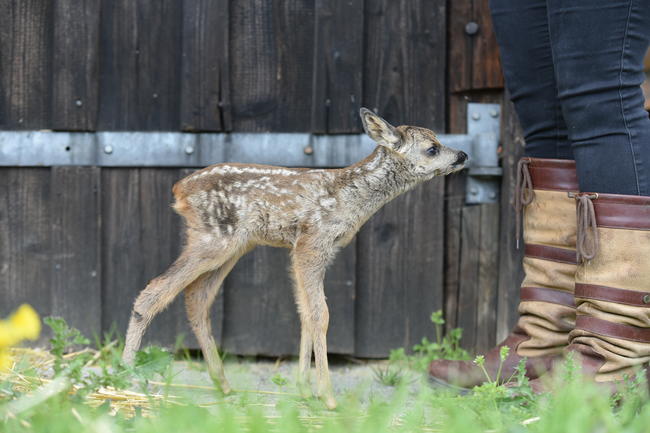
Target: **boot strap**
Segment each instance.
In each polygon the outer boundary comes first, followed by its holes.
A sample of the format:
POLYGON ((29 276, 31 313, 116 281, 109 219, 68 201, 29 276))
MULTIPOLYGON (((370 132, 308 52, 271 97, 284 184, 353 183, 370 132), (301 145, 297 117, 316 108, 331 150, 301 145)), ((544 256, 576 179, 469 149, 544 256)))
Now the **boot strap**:
POLYGON ((577 265, 577 258, 575 250, 555 247, 537 244, 525 244, 525 256, 529 257, 557 262, 577 265))
POLYGON ((640 328, 635 326, 620 324, 589 316, 577 315, 575 329, 582 330, 591 333, 616 338, 644 343, 650 343, 650 328, 640 328))
POLYGON ((650 308, 650 293, 642 291, 627 290, 611 287, 580 283, 575 283, 575 297, 583 299, 592 299, 634 306, 650 308))
POLYGON ((574 296, 572 293, 560 290, 538 287, 521 287, 520 296, 520 301, 534 301, 551 303, 565 306, 575 308, 574 296))

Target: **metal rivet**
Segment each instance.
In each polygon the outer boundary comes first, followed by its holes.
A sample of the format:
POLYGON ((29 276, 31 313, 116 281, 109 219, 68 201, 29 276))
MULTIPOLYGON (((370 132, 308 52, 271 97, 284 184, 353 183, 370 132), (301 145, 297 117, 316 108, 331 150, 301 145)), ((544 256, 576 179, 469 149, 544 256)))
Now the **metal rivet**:
POLYGON ((490 199, 496 199, 497 197, 497 196, 496 192, 491 192, 489 195, 490 199))
POLYGON ((187 146, 185 149, 185 153, 188 155, 190 155, 194 152, 194 148, 191 146, 187 146))
POLYGON ((153 93, 152 97, 155 99, 157 99, 159 95, 157 93, 153 93))
POLYGON ((472 117, 472 119, 476 121, 480 120, 481 116, 480 117, 480 113, 474 112, 476 113, 473 113, 471 117, 472 117))
POLYGON ((472 22, 467 23, 465 27, 465 31, 467 35, 474 35, 478 32, 479 28, 479 25, 475 22, 472 21, 472 22))
POLYGON ((646 304, 650 303, 650 295, 645 295, 643 298, 643 302, 646 304))
POLYGON ((111 154, 113 151, 113 149, 111 145, 106 145, 104 148, 104 152, 107 154, 111 154))
POLYGON ((314 151, 313 147, 309 145, 304 148, 304 153, 307 155, 312 155, 314 151))
POLYGON ((478 189, 476 188, 472 188, 471 187, 470 192, 473 195, 477 195, 478 193, 478 189))
POLYGON ((82 100, 78 99, 75 101, 75 105, 79 107, 81 107, 83 104, 82 100))
POLYGON ((496 110, 491 110, 490 112, 490 116, 494 118, 497 118, 499 114, 498 113, 496 110))

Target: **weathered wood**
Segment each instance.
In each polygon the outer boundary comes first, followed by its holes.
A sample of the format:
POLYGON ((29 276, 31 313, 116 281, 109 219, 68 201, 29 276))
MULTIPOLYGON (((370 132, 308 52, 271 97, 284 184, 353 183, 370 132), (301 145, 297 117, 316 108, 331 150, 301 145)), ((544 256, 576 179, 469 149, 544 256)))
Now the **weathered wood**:
MULTIPOLYGON (((51 225, 50 204, 51 200, 50 187, 50 170, 45 168, 8 168, 0 170, 0 266, 0 317, 5 317, 23 303, 28 303, 42 316, 50 315, 52 310, 51 287, 52 262, 51 257, 51 225)), ((37 343, 44 344, 49 335, 46 329, 37 343)))
POLYGON ((498 288, 497 314, 496 321, 498 339, 504 338, 517 320, 517 307, 519 300, 519 289, 523 276, 522 262, 523 256, 523 248, 516 250, 515 235, 515 213, 513 202, 516 180, 516 169, 519 158, 523 155, 524 145, 523 135, 515 113, 513 105, 506 96, 503 106, 502 135, 501 139, 502 147, 501 160, 503 171, 503 176, 501 188, 500 219, 500 231, 499 244, 500 248, 498 288))
POLYGON ((225 281, 223 347, 226 352, 247 355, 261 354, 271 356, 279 356, 297 353, 299 345, 300 325, 293 295, 292 282, 287 271, 289 266, 288 250, 268 247, 258 247, 240 260, 231 274, 225 281))
POLYGON ((146 281, 142 273, 145 260, 142 250, 141 236, 142 224, 141 218, 140 171, 136 169, 102 169, 102 209, 101 213, 102 223, 102 270, 101 274, 102 284, 102 327, 105 331, 113 329, 121 335, 125 333, 135 297, 144 286, 146 281))
POLYGON ((465 197, 466 173, 459 173, 446 177, 445 182, 445 225, 444 242, 445 266, 444 270, 445 322, 445 331, 449 331, 457 326, 458 314, 459 287, 461 278, 460 272, 461 252, 462 209, 465 203, 465 197))
POLYGON ((117 0, 102 2, 101 10, 102 24, 102 34, 100 48, 102 70, 100 86, 100 104, 98 128, 105 130, 179 130, 180 97, 181 24, 182 18, 181 3, 176 0, 143 1, 117 0))
POLYGON ((100 169, 95 167, 53 167, 49 184, 51 188, 49 217, 51 224, 51 278, 48 283, 48 291, 52 299, 50 314, 62 317, 72 326, 82 330, 89 337, 102 334, 101 319, 102 303, 101 282, 101 248, 100 185, 101 177, 100 169))
POLYGON ((24 0, 18 1, 0 0, 0 68, 0 129, 40 129, 49 128, 51 123, 51 52, 52 14, 53 2, 37 0, 24 0))
POLYGON ((229 0, 188 0, 183 2, 182 82, 181 97, 181 129, 187 131, 230 131, 232 127, 230 93, 229 54, 229 0))
POLYGON ((490 13, 487 2, 480 0, 464 1, 449 2, 449 30, 448 35, 450 43, 449 52, 449 87, 452 92, 458 92, 481 89, 503 89, 503 79, 498 54, 498 48, 493 31, 490 13), (476 23, 478 27, 478 33, 471 35, 466 32, 466 25, 471 22, 476 23))
POLYGON ((471 20, 473 0, 469 1, 449 1, 448 29, 449 47, 448 73, 447 77, 450 92, 457 92, 471 89, 472 77, 472 52, 473 38, 465 32, 465 27, 471 20))
POLYGON ((480 205, 480 238, 478 246, 479 256, 477 310, 476 351, 481 354, 495 345, 496 341, 497 290, 498 280, 499 246, 499 207, 497 203, 480 205))
POLYGON ((95 130, 98 106, 99 34, 100 0, 58 0, 53 2, 54 6, 53 60, 52 69, 52 129, 61 130, 86 131, 95 130))
POLYGON ((337 133, 360 132, 361 126, 358 111, 360 107, 362 96, 363 50, 363 2, 344 0, 316 0, 316 9, 313 74, 313 102, 311 114, 312 133, 337 133))
MULTIPOLYGON (((498 292, 497 288, 496 261, 492 267, 483 263, 499 259, 499 245, 497 241, 499 234, 499 211, 481 205, 479 209, 467 209, 474 205, 465 205, 465 188, 466 174, 456 175, 446 177, 446 222, 445 245, 446 256, 445 267, 445 303, 446 331, 458 327, 464 328, 463 347, 479 353, 491 347, 495 340, 494 325, 488 320, 496 314, 498 292), (485 236, 494 240, 485 240, 485 236)), ((500 92, 492 90, 462 94, 449 94, 450 106, 449 111, 450 133, 466 133, 467 102, 501 102, 502 98, 500 92)))
POLYGON ((403 347, 410 348, 425 336, 432 337, 434 329, 430 321, 431 313, 442 308, 443 298, 443 195, 444 181, 437 179, 418 187, 413 191, 397 198, 377 213, 360 232, 358 240, 357 260, 356 355, 364 357, 386 357, 392 349, 403 347))
POLYGON ((472 80, 471 84, 473 89, 501 89, 505 86, 501 68, 498 45, 494 33, 488 2, 481 0, 473 0, 474 5, 473 14, 473 18, 479 27, 479 33, 473 39, 473 48, 471 57, 472 61, 472 80))
POLYGON ((402 0, 393 1, 377 0, 366 0, 364 25, 365 39, 363 73, 363 105, 375 110, 383 116, 398 124, 413 124, 435 129, 441 132, 444 127, 446 93, 445 82, 439 78, 445 77, 446 57, 446 1, 402 0))
POLYGON ((231 56, 230 61, 233 114, 233 128, 238 131, 310 131, 310 122, 313 46, 314 3, 310 1, 294 0, 283 2, 270 2, 259 0, 246 0, 231 3, 231 56))
POLYGON ((463 336, 461 345, 465 348, 473 351, 477 343, 477 322, 479 281, 478 274, 480 267, 480 205, 464 206, 462 212, 460 277, 459 284, 458 298, 457 327, 463 328, 463 336))

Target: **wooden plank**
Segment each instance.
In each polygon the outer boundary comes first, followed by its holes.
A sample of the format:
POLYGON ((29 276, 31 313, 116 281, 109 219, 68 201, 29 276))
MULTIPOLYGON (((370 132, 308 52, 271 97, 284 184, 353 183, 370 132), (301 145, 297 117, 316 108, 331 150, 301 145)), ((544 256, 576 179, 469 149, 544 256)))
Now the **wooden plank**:
POLYGON ((416 188, 411 192, 397 198, 377 213, 360 232, 358 240, 357 267, 356 355, 364 357, 386 357, 392 349, 403 347, 410 348, 424 336, 433 337, 434 330, 429 318, 431 313, 442 308, 443 298, 443 211, 444 207, 443 196, 444 180, 436 179, 416 188))
POLYGON ((52 167, 50 183, 51 189, 50 203, 51 237, 52 241, 50 258, 52 262, 52 272, 47 289, 52 298, 51 314, 62 317, 71 325, 81 330, 85 336, 101 335, 101 277, 100 258, 101 246, 100 217, 100 169, 96 167, 52 167))
POLYGON ((362 131, 358 111, 362 100, 363 48, 363 10, 364 2, 343 0, 316 0, 316 9, 313 74, 313 101, 311 115, 311 125, 313 133, 348 133, 362 131))
POLYGON ((471 89, 472 81, 472 69, 473 37, 468 35, 465 31, 465 26, 472 20, 472 9, 473 1, 450 1, 449 6, 448 31, 449 43, 449 72, 447 76, 449 88, 451 92, 458 92, 471 89))
POLYGON ((460 92, 481 89, 498 89, 503 88, 503 80, 498 52, 498 48, 494 34, 489 9, 488 2, 477 0, 450 3, 449 24, 449 39, 450 43, 449 52, 449 87, 452 92, 460 92), (471 35, 466 32, 466 25, 471 22, 478 24, 478 33, 471 35))
MULTIPOLYGON (((2 168, 0 174, 0 259, 0 317, 5 317, 23 303, 29 303, 43 317, 52 315, 51 287, 50 280, 52 272, 51 250, 50 185, 50 170, 45 168, 2 168)), ((42 345, 46 342, 50 334, 45 330, 36 344, 42 345)))
POLYGON ((330 321, 327 336, 328 352, 333 353, 353 355, 355 348, 355 311, 356 289, 356 255, 357 247, 355 239, 345 248, 339 252, 334 261, 327 271, 324 283, 326 297, 330 315, 330 321))
POLYGON ((515 212, 513 203, 516 181, 516 169, 519 158, 523 155, 524 147, 524 138, 513 105, 505 95, 503 107, 502 134, 501 141, 502 145, 501 160, 503 171, 500 208, 499 267, 497 313, 497 339, 501 340, 506 336, 518 318, 517 307, 519 300, 519 288, 523 278, 522 262, 523 258, 523 248, 516 250, 515 235, 515 212))
POLYGON ((121 336, 125 335, 133 303, 139 291, 143 289, 146 281, 142 273, 145 260, 142 251, 141 233, 142 229, 141 212, 141 200, 139 188, 140 180, 140 173, 138 169, 102 169, 102 197, 101 201, 102 235, 102 329, 106 331, 114 328, 121 336))
POLYGON ((479 33, 472 38, 473 42, 473 49, 471 58, 472 64, 472 80, 471 84, 473 89, 500 89, 504 87, 504 79, 502 73, 499 54, 499 50, 494 31, 489 6, 487 1, 479 0, 473 0, 474 5, 473 18, 479 27, 479 33))
POLYGON ((180 110, 180 71, 182 14, 181 3, 175 0, 145 1, 118 0, 101 2, 102 31, 100 49, 101 58, 100 105, 97 129, 108 130, 178 130, 180 110))
MULTIPOLYGON (((445 330, 448 332, 458 326, 459 300, 459 289, 462 279, 467 276, 461 274, 461 258, 463 254, 462 245, 462 217, 465 200, 467 173, 461 172, 445 177, 445 184, 445 271, 445 330)), ((466 109, 467 105, 465 99, 455 94, 449 94, 448 98, 449 102, 449 133, 466 133, 466 109)), ((449 71, 450 75, 454 73, 449 71)))
POLYGON ((476 349, 477 353, 482 353, 493 347, 496 343, 497 290, 498 280, 499 246, 499 207, 498 203, 480 204, 480 230, 479 253, 478 285, 477 302, 477 314, 476 349))
POLYGON ((376 111, 397 124, 412 124, 441 130, 445 127, 446 91, 444 78, 446 73, 446 1, 402 0, 391 1, 379 0, 366 0, 365 5, 364 28, 365 36, 363 90, 363 105, 376 111))
POLYGON ((480 267, 480 212, 482 208, 478 205, 462 207, 461 251, 460 274, 458 301, 457 326, 463 329, 462 347, 473 351, 477 343, 477 317, 479 293, 480 288, 478 274, 480 267))
POLYGON ((226 352, 244 355, 257 355, 280 356, 298 353, 300 334, 300 324, 293 295, 292 283, 288 273, 289 265, 288 250, 265 247, 259 247, 242 258, 225 282, 224 307, 223 347, 226 352))
POLYGON ((459 286, 461 278, 460 272, 461 252, 462 211, 465 203, 465 197, 466 173, 460 173, 455 175, 448 176, 445 180, 446 193, 445 198, 446 207, 445 212, 445 248, 444 290, 445 306, 444 310, 445 320, 445 327, 446 333, 457 327, 458 317, 458 306, 459 286))
MULTIPOLYGON (((465 206, 465 197, 466 173, 460 173, 446 177, 446 225, 445 240, 446 244, 445 279, 445 307, 446 327, 447 331, 460 326, 460 315, 462 311, 462 296, 466 297, 469 295, 460 293, 460 287, 471 288, 480 279, 481 267, 475 267, 473 272, 463 268, 461 262, 466 255, 466 240, 462 239, 464 225, 472 218, 480 218, 468 224, 478 227, 478 234, 482 233, 481 212, 469 214, 464 213, 465 206)), ((501 102, 502 98, 500 91, 491 90, 467 94, 449 94, 449 129, 451 133, 466 133, 467 115, 467 102, 501 102)), ((487 257, 497 247, 485 244, 488 251, 483 251, 480 244, 469 244, 469 248, 475 248, 482 257, 487 257)), ((495 287, 476 286, 478 290, 491 292, 495 287)), ((492 336, 481 339, 481 345, 486 340, 491 340, 492 336)), ((489 284, 496 286, 496 280, 489 284)), ((466 348, 474 349, 471 345, 466 348)), ((476 251, 468 253, 473 255, 476 251)))
POLYGON ((52 129, 79 131, 95 131, 98 103, 99 56, 98 58, 99 34, 100 0, 58 0, 54 3, 54 12, 53 55, 55 60, 52 67, 52 129))
POLYGON ((0 0, 0 78, 0 129, 48 129, 51 124, 51 58, 52 38, 52 1, 24 0, 18 1, 0 0))
POLYGON ((259 0, 244 0, 231 3, 230 15, 231 29, 230 49, 232 54, 230 62, 233 114, 233 129, 237 131, 261 132, 265 131, 306 132, 310 129, 313 48, 314 2, 295 0, 281 2, 270 2, 259 0))
POLYGON ((185 131, 228 131, 232 130, 230 91, 229 56, 229 0, 188 0, 183 2, 182 69, 181 107, 180 111, 181 121, 181 129, 185 131))

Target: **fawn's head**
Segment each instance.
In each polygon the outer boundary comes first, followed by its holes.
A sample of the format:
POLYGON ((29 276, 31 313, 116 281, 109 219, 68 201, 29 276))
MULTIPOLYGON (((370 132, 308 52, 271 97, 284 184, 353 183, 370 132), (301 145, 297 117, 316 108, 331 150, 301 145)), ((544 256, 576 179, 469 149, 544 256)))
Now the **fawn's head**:
POLYGON ((365 108, 361 108, 360 112, 364 128, 367 134, 378 144, 389 149, 405 159, 411 164, 414 175, 421 178, 429 178, 440 175, 445 175, 462 169, 468 158, 466 153, 442 145, 438 140, 434 132, 428 129, 414 126, 402 126, 394 127, 371 111, 365 108))

